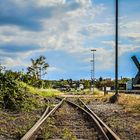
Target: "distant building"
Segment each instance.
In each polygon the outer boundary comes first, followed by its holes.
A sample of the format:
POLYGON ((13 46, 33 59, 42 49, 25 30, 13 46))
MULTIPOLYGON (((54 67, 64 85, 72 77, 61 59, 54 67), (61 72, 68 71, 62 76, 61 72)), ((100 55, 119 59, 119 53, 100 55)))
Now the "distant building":
POLYGON ((128 84, 124 83, 119 83, 119 90, 126 90, 127 89, 126 86, 128 84))
POLYGON ((111 87, 102 87, 102 90, 105 91, 111 91, 111 87))
POLYGON ((126 84, 126 90, 132 90, 133 88, 133 84, 132 80, 129 80, 126 84))
POLYGON ((77 90, 83 90, 84 89, 84 85, 83 84, 79 84, 79 87, 78 85, 77 90))

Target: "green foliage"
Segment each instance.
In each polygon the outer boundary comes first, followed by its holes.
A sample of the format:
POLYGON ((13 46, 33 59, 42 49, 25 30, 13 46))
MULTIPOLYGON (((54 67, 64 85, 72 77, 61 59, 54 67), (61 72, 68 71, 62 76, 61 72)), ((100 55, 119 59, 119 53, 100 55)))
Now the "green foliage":
POLYGON ((0 90, 2 102, 2 104, 4 107, 5 108, 10 108, 8 109, 16 108, 15 98, 19 98, 16 93, 21 91, 19 90, 21 89, 19 89, 17 84, 15 80, 15 78, 11 73, 11 71, 7 71, 4 73, 0 73, 0 90))
MULTIPOLYGON (((98 81, 97 79, 96 83, 95 81, 95 86, 99 89, 101 89, 103 87, 113 87, 115 85, 115 81, 113 80, 103 79, 101 76, 98 81)), ((119 84, 126 84, 126 82, 127 82, 131 79, 129 78, 123 78, 119 80, 119 84)))
POLYGON ((42 134, 45 140, 46 139, 52 138, 53 134, 57 132, 58 130, 56 129, 58 129, 55 125, 55 120, 52 116, 51 118, 48 118, 47 123, 47 124, 44 128, 42 133, 44 134, 42 134))
POLYGON ((2 73, 5 69, 5 67, 0 64, 0 73, 2 73))
POLYGON ((44 80, 43 84, 43 88, 52 88, 52 81, 46 80, 44 80))
POLYGON ((50 89, 42 89, 36 88, 27 84, 23 82, 19 82, 22 87, 26 89, 26 91, 32 93, 32 94, 36 94, 43 97, 54 97, 58 95, 63 94, 59 91, 54 89, 48 88, 50 89))
POLYGON ((9 71, 5 71, 0 73, 0 99, 1 107, 6 109, 13 110, 18 110, 16 111, 23 110, 29 110, 33 108, 35 108, 40 105, 39 104, 34 98, 32 94, 28 92, 26 88, 24 88, 20 83, 19 85, 18 79, 20 78, 20 74, 19 74, 15 72, 9 71))
POLYGON ((31 93, 36 93, 38 90, 40 94, 41 92, 43 95, 47 92, 42 91, 40 92, 39 89, 37 90, 34 88, 32 88, 33 90, 32 92, 31 88, 27 88, 29 86, 26 86, 22 83, 26 83, 26 85, 30 85, 35 87, 42 88, 42 86, 47 86, 43 79, 42 81, 40 76, 44 76, 46 73, 47 68, 49 67, 48 63, 45 62, 46 58, 44 56, 40 56, 38 59, 34 60, 32 58, 32 65, 29 69, 28 73, 20 72, 14 72, 10 70, 6 70, 6 68, 1 65, 0 66, 0 107, 5 109, 14 110, 24 110, 28 111, 29 110, 40 106, 39 100, 36 100, 36 96, 40 96, 40 98, 42 97, 41 94, 36 95, 31 93))
POLYGON ((27 69, 27 75, 31 76, 31 84, 36 87, 40 87, 39 88, 43 87, 43 81, 40 79, 47 74, 47 70, 49 66, 49 65, 46 61, 46 57, 44 56, 40 56, 40 57, 34 60, 35 59, 31 59, 31 64, 32 62, 31 67, 30 65, 27 69))
POLYGON ((120 83, 124 84, 130 80, 130 78, 121 78, 123 79, 119 80, 119 84, 120 83))
POLYGON ((72 133, 66 128, 65 128, 63 132, 63 140, 77 140, 76 136, 72 133))
POLYGON ((89 80, 81 79, 79 82, 79 84, 83 84, 85 89, 89 89, 91 86, 91 81, 89 80))
POLYGON ((110 87, 114 86, 114 81, 110 80, 103 80, 101 81, 97 81, 95 82, 95 86, 99 89, 101 89, 103 87, 110 87))

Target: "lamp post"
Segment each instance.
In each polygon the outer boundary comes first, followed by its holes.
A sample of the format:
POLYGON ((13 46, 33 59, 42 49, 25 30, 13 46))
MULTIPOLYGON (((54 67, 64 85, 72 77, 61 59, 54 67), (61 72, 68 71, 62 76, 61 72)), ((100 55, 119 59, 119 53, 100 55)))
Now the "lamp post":
POLYGON ((93 49, 91 50, 92 54, 91 67, 92 65, 91 72, 91 89, 94 93, 94 89, 95 75, 95 56, 94 52, 97 50, 93 49))
POLYGON ((115 2, 116 6, 116 18, 115 21, 116 19, 115 26, 115 95, 118 95, 118 0, 116 0, 116 4, 115 2))

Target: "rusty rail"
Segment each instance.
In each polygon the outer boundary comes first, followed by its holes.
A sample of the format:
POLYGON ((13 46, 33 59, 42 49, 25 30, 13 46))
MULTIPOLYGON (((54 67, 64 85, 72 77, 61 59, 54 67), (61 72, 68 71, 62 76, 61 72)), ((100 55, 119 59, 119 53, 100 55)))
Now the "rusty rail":
POLYGON ((93 115, 102 127, 105 131, 107 136, 108 136, 109 140, 122 140, 107 126, 94 112, 80 99, 78 100, 84 105, 85 109, 93 115))
POLYGON ((48 119, 47 118, 55 112, 62 104, 64 100, 63 98, 59 103, 60 104, 56 105, 47 115, 48 110, 47 108, 41 117, 34 125, 21 139, 22 140, 29 140, 33 135, 39 128, 44 121, 48 119))
POLYGON ((80 106, 70 101, 66 100, 65 99, 66 102, 76 107, 78 108, 76 109, 79 109, 85 113, 89 116, 91 117, 95 124, 98 129, 99 133, 103 136, 104 140, 109 140, 109 139, 106 134, 105 132, 99 123, 93 115, 91 114, 86 110, 80 106))
POLYGON ((80 98, 79 100, 83 106, 83 107, 73 102, 68 100, 65 98, 62 99, 60 98, 59 97, 60 101, 49 113, 49 108, 47 108, 41 117, 34 125, 21 139, 22 140, 30 140, 33 136, 35 133, 36 132, 38 131, 40 127, 48 118, 49 117, 57 111, 57 109, 61 107, 61 106, 64 102, 64 101, 72 106, 76 107, 78 109, 82 112, 83 112, 90 117, 93 121, 95 125, 96 129, 103 138, 105 140, 120 140, 120 139, 105 123, 90 109, 80 98))

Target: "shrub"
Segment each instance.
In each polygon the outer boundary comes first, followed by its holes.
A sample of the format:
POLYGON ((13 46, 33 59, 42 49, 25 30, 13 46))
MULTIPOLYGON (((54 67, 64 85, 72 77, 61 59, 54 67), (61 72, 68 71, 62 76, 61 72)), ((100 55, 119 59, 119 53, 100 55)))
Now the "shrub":
POLYGON ((36 95, 33 95, 28 92, 27 92, 26 88, 22 87, 21 83, 20 85, 19 83, 11 71, 6 71, 2 73, 0 73, 0 98, 1 106, 2 108, 12 110, 12 111, 15 110, 19 111, 20 110, 28 110, 39 105, 39 103, 33 99, 36 97, 32 97, 36 95))
POLYGON ((4 108, 8 108, 11 109, 16 107, 15 100, 17 97, 17 91, 18 93, 20 89, 19 89, 17 84, 15 80, 11 74, 10 75, 10 71, 6 71, 5 73, 0 73, 0 89, 1 97, 2 101, 1 101, 4 108))

